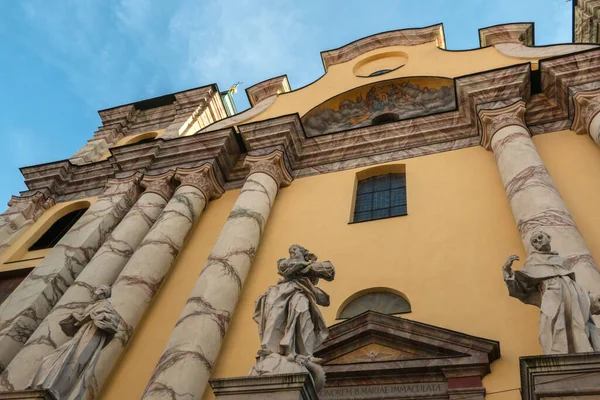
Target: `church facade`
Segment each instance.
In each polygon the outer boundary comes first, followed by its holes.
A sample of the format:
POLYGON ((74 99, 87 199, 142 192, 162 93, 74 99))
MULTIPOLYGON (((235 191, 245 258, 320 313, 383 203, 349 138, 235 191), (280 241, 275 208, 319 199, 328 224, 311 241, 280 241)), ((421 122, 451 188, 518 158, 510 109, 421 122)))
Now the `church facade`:
POLYGON ((536 47, 533 23, 515 23, 479 29, 480 48, 462 51, 447 51, 443 25, 383 32, 321 53, 325 74, 309 85, 292 90, 286 75, 269 79, 245 89, 252 107, 237 114, 230 91, 222 92, 214 84, 100 111, 102 125, 84 147, 69 159, 21 168, 28 189, 10 200, 8 209, 0 218, 0 399, 214 399, 272 398, 365 399, 480 399, 597 398, 600 394, 600 217, 595 209, 600 201, 600 60, 597 1, 574 1, 574 43, 536 47), (284 356, 307 369, 305 374, 247 374, 269 368, 255 363, 284 347, 296 349, 284 356))

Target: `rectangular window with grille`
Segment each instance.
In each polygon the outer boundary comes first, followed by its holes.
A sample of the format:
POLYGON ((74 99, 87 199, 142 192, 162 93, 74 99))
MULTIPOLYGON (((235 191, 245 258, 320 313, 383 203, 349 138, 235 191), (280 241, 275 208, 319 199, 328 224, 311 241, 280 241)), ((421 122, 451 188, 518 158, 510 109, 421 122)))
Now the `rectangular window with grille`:
POLYGON ((353 222, 360 222, 398 216, 407 215, 406 182, 406 177, 404 173, 391 173, 389 174, 376 176, 369 178, 363 179, 358 182, 353 222))

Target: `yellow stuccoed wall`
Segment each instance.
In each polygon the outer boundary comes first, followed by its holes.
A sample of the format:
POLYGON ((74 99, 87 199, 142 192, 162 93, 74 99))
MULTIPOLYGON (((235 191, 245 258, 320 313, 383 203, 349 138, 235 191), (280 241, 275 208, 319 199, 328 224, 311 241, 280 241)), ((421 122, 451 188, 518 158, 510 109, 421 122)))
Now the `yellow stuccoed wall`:
POLYGON ((464 51, 447 51, 439 48, 432 42, 414 46, 392 46, 367 52, 347 62, 330 66, 327 73, 317 80, 306 86, 285 94, 280 94, 272 105, 263 112, 252 118, 248 119, 245 123, 257 121, 297 112, 301 116, 316 106, 330 98, 356 87, 383 80, 414 76, 436 76, 453 78, 474 73, 528 62, 532 61, 532 69, 537 69, 537 59, 520 59, 503 55, 493 47, 464 51), (401 52, 407 54, 408 60, 404 66, 386 74, 374 77, 356 77, 353 71, 354 67, 363 60, 381 54, 390 52, 401 52))
MULTIPOLYGON (((334 282, 321 282, 320 286, 331 295, 331 307, 322 309, 328 324, 335 324, 335 315, 342 302, 354 293, 365 288, 381 286, 394 288, 406 294, 411 301, 413 312, 402 317, 469 334, 500 341, 502 357, 492 364, 492 372, 483 381, 489 394, 520 388, 518 356, 541 354, 537 341, 538 310, 509 297, 502 279, 501 266, 508 254, 516 253, 523 258, 525 254, 492 154, 480 146, 461 150, 404 160, 407 176, 408 216, 348 225, 356 171, 364 169, 344 171, 299 179, 280 191, 212 377, 228 377, 246 375, 253 363, 259 344, 256 326, 252 319, 254 300, 270 285, 277 282, 276 260, 286 256, 289 244, 298 243, 334 263, 337 273, 334 282)), ((195 228, 172 271, 103 392, 103 399, 130 399, 139 398, 168 339, 170 332, 238 194, 238 190, 226 192, 221 199, 211 202, 195 228)), ((534 141, 596 259, 600 261, 600 215, 596 212, 600 199, 600 150, 589 137, 565 131, 533 137, 534 141)), ((494 394, 493 398, 520 399, 518 390, 494 394)), ((212 394, 207 392, 204 399, 212 399, 212 394)))

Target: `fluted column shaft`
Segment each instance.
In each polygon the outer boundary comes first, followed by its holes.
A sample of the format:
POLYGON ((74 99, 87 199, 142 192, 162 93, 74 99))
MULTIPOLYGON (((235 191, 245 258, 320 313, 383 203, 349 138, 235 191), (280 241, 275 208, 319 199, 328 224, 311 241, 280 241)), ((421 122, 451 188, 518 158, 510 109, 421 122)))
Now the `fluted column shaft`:
POLYGON ((283 154, 278 151, 266 157, 246 157, 251 166, 250 172, 235 204, 218 238, 173 330, 167 345, 153 373, 143 396, 143 400, 180 398, 191 399, 201 399, 217 357, 229 323, 238 301, 280 185, 289 185, 292 181, 283 164, 283 154))
POLYGON ((0 362, 2 371, 20 350, 33 332, 48 314, 102 244, 108 235, 132 206, 139 193, 139 182, 140 176, 136 175, 126 179, 109 179, 104 195, 93 204, 38 265, 6 300, 0 308, 0 362))
POLYGON ((160 176, 143 178, 142 185, 146 190, 118 225, 49 314, 30 337, 28 341, 0 376, 0 390, 8 391, 25 389, 44 358, 70 339, 62 330, 59 324, 61 320, 76 312, 82 313, 93 299, 94 291, 102 285, 112 285, 125 265, 144 238, 173 194, 172 178, 175 173, 171 172, 160 176))
POLYGON ((479 114, 483 129, 483 145, 493 151, 517 226, 528 254, 533 250, 530 241, 531 234, 537 230, 543 230, 551 236, 553 249, 566 259, 566 266, 574 271, 578 283, 587 291, 600 294, 600 274, 587 246, 545 166, 539 155, 524 121, 525 103, 521 101, 505 108, 493 110, 481 110, 479 114))
POLYGON ((222 191, 215 178, 212 166, 206 164, 199 168, 177 173, 176 178, 181 180, 181 184, 151 229, 118 277, 112 288, 111 303, 121 318, 119 330, 112 341, 104 348, 90 378, 79 381, 71 393, 68 399, 95 399, 99 391, 122 352, 173 263, 193 225, 203 211, 208 200, 221 195, 222 191))
POLYGON ((579 134, 589 134, 596 143, 596 144, 600 146, 600 89, 597 90, 578 92, 573 96, 573 101, 575 109, 575 114, 572 126, 572 129, 579 134))
POLYGON ((33 195, 26 197, 13 197, 8 204, 10 208, 0 215, 0 254, 9 247, 16 239, 23 232, 36 221, 43 213, 47 209, 54 205, 53 199, 47 198, 40 191, 33 195))

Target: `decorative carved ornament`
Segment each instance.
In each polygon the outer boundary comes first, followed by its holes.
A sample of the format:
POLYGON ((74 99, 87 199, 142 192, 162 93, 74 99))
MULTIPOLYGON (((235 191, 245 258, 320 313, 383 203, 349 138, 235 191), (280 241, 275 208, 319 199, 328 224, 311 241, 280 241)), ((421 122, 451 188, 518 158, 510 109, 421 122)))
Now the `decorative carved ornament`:
POLYGON ((6 216, 8 215, 20 213, 27 219, 37 220, 43 213, 43 212, 51 207, 55 204, 54 199, 50 197, 46 197, 42 192, 36 192, 35 194, 26 197, 12 196, 11 200, 8 202, 9 208, 2 214, 6 216))
POLYGON ((490 150, 493 136, 501 129, 513 125, 520 126, 528 130, 525 120, 526 103, 523 100, 506 107, 495 109, 481 109, 478 114, 481 125, 481 145, 488 150, 490 150))
POLYGON ((578 92, 573 96, 573 101, 575 110, 575 114, 571 128, 574 131, 578 134, 583 134, 587 133, 590 134, 589 129, 591 122, 594 118, 594 117, 600 113, 600 89, 595 90, 578 92))
POLYGON ((207 163, 197 168, 192 168, 188 169, 184 168, 178 168, 175 178, 181 182, 179 187, 186 186, 191 186, 196 188, 202 192, 206 200, 219 198, 223 194, 224 190, 216 178, 212 164, 207 163))
POLYGON ((377 398, 360 395, 375 392, 398 393, 398 397, 420 398, 430 396, 473 395, 472 399, 482 399, 485 392, 481 379, 490 372, 490 364, 501 356, 499 342, 453 331, 394 316, 369 311, 329 327, 329 337, 314 355, 322 359, 327 378, 325 388, 320 394, 320 399, 343 400, 352 394, 354 398, 377 398))
POLYGON ((108 178, 108 179, 105 185, 103 193, 100 197, 107 197, 125 194, 134 198, 140 193, 140 182, 143 176, 142 172, 137 172, 132 175, 128 177, 124 178, 108 178))
POLYGON ((152 193, 156 194, 160 196, 168 202, 173 194, 175 185, 173 179, 175 175, 175 171, 169 171, 163 174, 152 176, 144 176, 141 182, 141 186, 145 189, 144 193, 152 193))
POLYGON ((247 156, 245 160, 245 165, 251 167, 247 177, 255 173, 264 173, 272 177, 277 183, 278 187, 284 186, 288 186, 292 183, 293 178, 288 171, 284 161, 284 154, 281 150, 277 150, 265 156, 247 156))

